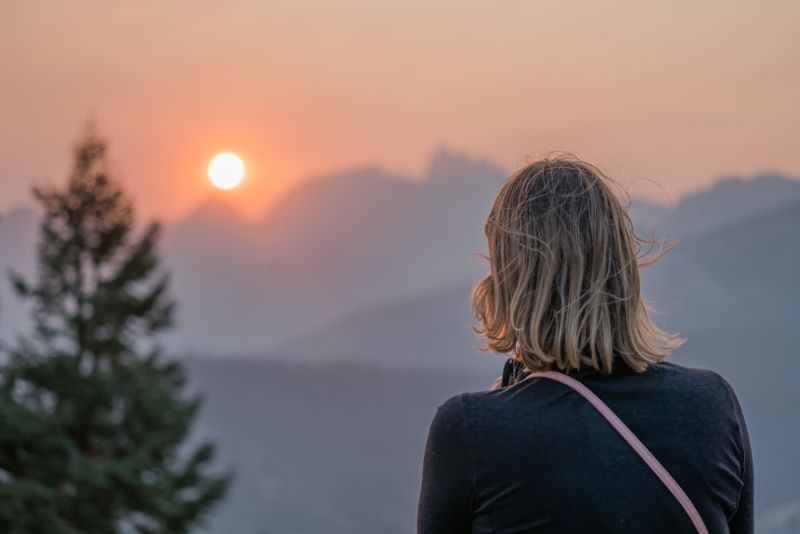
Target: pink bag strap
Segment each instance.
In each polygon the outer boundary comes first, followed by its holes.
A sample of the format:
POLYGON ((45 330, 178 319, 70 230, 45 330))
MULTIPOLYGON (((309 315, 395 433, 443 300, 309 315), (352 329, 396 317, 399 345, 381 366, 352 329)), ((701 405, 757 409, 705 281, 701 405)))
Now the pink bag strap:
POLYGON ((552 371, 533 372, 528 377, 542 377, 557 381, 568 386, 584 397, 611 425, 645 462, 676 499, 689 517, 695 528, 699 534, 708 534, 708 531, 698 511, 688 496, 663 466, 634 434, 616 415, 606 404, 582 383, 562 373, 552 371))

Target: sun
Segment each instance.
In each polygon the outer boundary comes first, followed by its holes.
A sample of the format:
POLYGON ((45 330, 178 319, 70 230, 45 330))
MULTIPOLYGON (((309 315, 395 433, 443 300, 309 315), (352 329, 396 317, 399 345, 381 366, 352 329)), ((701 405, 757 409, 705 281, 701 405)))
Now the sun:
POLYGON ((236 154, 229 152, 222 152, 213 157, 208 166, 208 175, 211 182, 214 186, 220 189, 227 190, 235 188, 242 182, 245 172, 245 168, 243 162, 236 154))

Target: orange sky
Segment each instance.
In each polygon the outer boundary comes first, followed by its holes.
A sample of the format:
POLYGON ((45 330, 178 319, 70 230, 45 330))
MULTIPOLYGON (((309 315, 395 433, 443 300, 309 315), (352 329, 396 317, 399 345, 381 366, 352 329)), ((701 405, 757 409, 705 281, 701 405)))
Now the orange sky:
MULTIPOLYGON (((237 151, 249 166, 245 184, 226 195, 246 213, 257 214, 292 183, 310 175, 370 163, 419 176, 436 145, 486 156, 509 169, 552 149, 569 150, 604 167, 624 182, 640 179, 657 180, 671 196, 704 186, 721 173, 751 173, 768 168, 800 176, 800 3, 794 1, 694 2, 573 2, 529 0, 311 1, 150 1, 125 3, 93 1, 46 3, 5 3, 0 28, 0 210, 28 200, 33 182, 62 180, 68 169, 71 145, 91 112, 111 141, 113 161, 146 215, 177 218, 212 193, 204 171, 216 151, 237 151)), ((633 192, 652 193, 655 187, 639 182, 633 192)))

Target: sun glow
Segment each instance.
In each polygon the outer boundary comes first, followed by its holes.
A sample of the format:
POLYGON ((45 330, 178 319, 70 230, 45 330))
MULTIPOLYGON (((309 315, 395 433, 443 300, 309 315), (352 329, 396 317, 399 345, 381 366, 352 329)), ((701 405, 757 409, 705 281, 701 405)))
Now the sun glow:
POLYGON ((225 152, 215 155, 208 167, 208 175, 211 182, 214 186, 220 189, 227 190, 235 188, 241 183, 245 173, 244 165, 242 161, 236 154, 229 152, 225 152))

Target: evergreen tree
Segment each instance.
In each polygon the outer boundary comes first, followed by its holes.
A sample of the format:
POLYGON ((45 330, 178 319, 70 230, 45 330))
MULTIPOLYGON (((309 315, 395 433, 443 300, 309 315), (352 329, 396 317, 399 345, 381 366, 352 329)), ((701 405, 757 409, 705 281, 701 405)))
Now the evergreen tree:
POLYGON ((199 407, 199 399, 186 393, 182 365, 163 357, 154 336, 170 325, 175 304, 168 297, 168 278, 160 268, 156 249, 160 228, 154 222, 140 233, 133 230, 133 206, 108 171, 105 142, 90 127, 75 150, 74 167, 65 188, 35 188, 33 193, 44 209, 37 254, 38 273, 34 284, 12 274, 16 292, 31 303, 35 330, 6 353, 0 375, 0 531, 7 533, 187 533, 225 493, 230 477, 207 472, 215 449, 211 443, 187 444, 191 426, 199 407))

